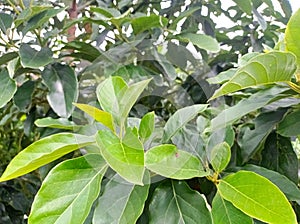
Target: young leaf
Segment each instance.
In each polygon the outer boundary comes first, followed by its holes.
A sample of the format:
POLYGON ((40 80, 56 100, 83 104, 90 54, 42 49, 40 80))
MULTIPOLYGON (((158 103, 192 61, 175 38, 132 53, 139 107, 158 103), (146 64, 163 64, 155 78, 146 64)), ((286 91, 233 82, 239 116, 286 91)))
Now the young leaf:
POLYGON ((22 44, 19 50, 20 61, 23 67, 33 68, 37 68, 42 67, 53 62, 53 58, 52 55, 53 55, 52 51, 48 48, 43 48, 39 51, 37 51, 34 49, 29 46, 31 45, 26 44, 22 44))
MULTIPOLYGON (((116 223, 122 224, 135 223, 143 211, 144 205, 147 198, 150 185, 146 184, 143 186, 134 185, 125 181, 116 174, 105 186, 103 194, 99 197, 97 205, 94 212, 93 220, 93 224, 99 224, 116 223)), ((148 184, 150 180, 149 172, 145 172, 145 174, 148 184)))
POLYGON ((45 117, 47 118, 38 119, 34 122, 36 126, 41 127, 56 128, 58 129, 71 130, 77 129, 81 126, 76 125, 74 122, 70 121, 69 120, 65 118, 60 118, 56 119, 49 117, 45 117))
POLYGON ((132 25, 133 31, 135 35, 147 30, 152 29, 150 28, 162 27, 166 26, 168 22, 167 18, 153 14, 152 15, 139 17, 132 19, 131 23, 132 25))
POLYGON ((251 0, 233 0, 241 10, 243 10, 247 15, 251 15, 252 9, 252 4, 251 0))
POLYGON ((261 85, 272 84, 278 82, 286 82, 290 81, 296 69, 296 59, 294 54, 286 52, 268 52, 270 53, 261 54, 251 59, 248 64, 238 69, 233 77, 220 88, 214 94, 210 99, 211 100, 221 96, 241 90, 250 87, 261 85))
POLYGON ((218 52, 220 49, 218 42, 213 38, 207 35, 203 34, 185 33, 181 34, 179 34, 175 36, 175 38, 183 42, 190 43, 190 42, 202 49, 204 49, 213 52, 218 52))
POLYGON ((29 217, 29 223, 63 223, 82 224, 88 215, 93 204, 100 192, 101 182, 107 168, 107 164, 99 154, 89 154, 84 156, 63 162, 58 165, 48 174, 36 196, 32 206, 31 213, 29 217))
POLYGON ((12 98, 16 92, 17 90, 17 86, 15 80, 11 79, 7 70, 5 69, 4 69, 0 71, 0 79, 1 77, 0 87, 1 91, 0 96, 0 108, 4 107, 12 98))
POLYGON ((155 124, 154 122, 155 116, 154 112, 150 112, 145 115, 144 116, 141 120, 139 128, 139 135, 143 141, 144 141, 150 137, 154 129, 155 124))
POLYGON ((97 121, 101 123, 107 127, 114 132, 115 132, 114 124, 113 122, 113 118, 111 114, 107 112, 101 110, 97 108, 90 105, 86 104, 73 103, 75 106, 89 115, 97 121))
POLYGON ((61 117, 68 118, 71 114, 73 110, 73 106, 72 103, 77 101, 78 93, 78 82, 74 70, 70 66, 57 63, 46 67, 42 73, 42 77, 44 82, 48 88, 49 92, 47 96, 48 101, 53 110, 61 117))
POLYGON ((296 216, 290 204, 282 192, 278 189, 279 188, 267 179, 259 175, 252 172, 246 171, 240 171, 230 175, 221 180, 220 181, 217 187, 220 194, 223 198, 229 201, 236 207, 248 215, 252 217, 265 222, 274 224, 278 224, 287 223, 296 224, 297 222, 296 216))
POLYGON ((285 31, 285 42, 286 50, 291 52, 295 54, 297 58, 297 62, 299 68, 300 66, 300 44, 297 38, 299 37, 300 33, 299 20, 300 22, 300 9, 298 9, 292 16, 291 18, 290 18, 285 31))
POLYGON ((6 181, 23 175, 28 173, 63 156, 64 155, 77 149, 85 146, 93 144, 95 142, 94 137, 68 133, 59 133, 42 139, 37 141, 30 145, 22 151, 15 157, 13 159, 7 167, 0 179, 0 182, 6 181))
POLYGON ((195 223, 208 224, 212 224, 212 220, 211 215, 207 207, 205 199, 196 191, 190 189, 188 185, 183 181, 167 180, 156 188, 151 199, 149 207, 149 224, 169 224, 180 223, 184 224, 195 223))
POLYGON ((204 111, 207 107, 209 105, 205 104, 197 104, 199 105, 194 105, 183 108, 176 111, 169 119, 166 123, 164 129, 164 133, 162 138, 162 142, 167 143, 168 143, 175 134, 181 129, 191 120, 196 117, 197 114, 204 111))
POLYGON ((290 201, 295 201, 300 202, 300 190, 296 184, 290 180, 285 176, 279 173, 272 170, 266 169, 266 168, 250 164, 248 164, 241 169, 245 170, 252 171, 268 179, 278 187, 286 196, 290 201))
POLYGON ((221 194, 217 193, 214 198, 212 204, 212 211, 211 211, 213 219, 213 223, 216 224, 242 224, 240 223, 247 224, 252 224, 253 220, 248 216, 235 207, 228 201, 224 200, 220 195, 221 194))
POLYGON ((134 184, 143 185, 144 167, 144 149, 137 136, 132 133, 131 134, 128 128, 127 138, 126 135, 122 143, 119 138, 110 131, 104 130, 100 130, 97 135, 96 140, 99 147, 104 158, 113 170, 114 170, 122 177, 129 182, 134 184))
POLYGON ((175 179, 189 179, 195 177, 203 177, 209 174, 204 169, 198 158, 187 152, 177 149, 175 145, 165 144, 167 145, 162 145, 154 147, 147 151, 145 155, 145 164, 148 169, 162 176, 175 179))
POLYGON ((230 147, 227 142, 223 142, 215 146, 214 147, 211 152, 210 158, 210 162, 216 172, 220 172, 224 170, 228 164, 230 160, 231 156, 231 152, 230 147))

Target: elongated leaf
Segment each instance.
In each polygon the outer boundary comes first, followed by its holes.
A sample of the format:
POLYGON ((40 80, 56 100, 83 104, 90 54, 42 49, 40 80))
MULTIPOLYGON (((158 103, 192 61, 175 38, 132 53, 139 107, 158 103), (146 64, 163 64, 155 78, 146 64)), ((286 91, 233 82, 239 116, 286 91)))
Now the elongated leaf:
POLYGON ((247 15, 251 15, 252 9, 252 4, 251 0, 233 0, 241 10, 243 10, 247 15))
POLYGON ((120 120, 124 122, 128 115, 131 109, 137 100, 138 98, 147 86, 152 79, 147 79, 134 84, 130 86, 129 87, 124 93, 120 99, 120 111, 121 113, 120 120))
POLYGON ((104 130, 100 130, 97 135, 96 139, 99 147, 104 158, 110 166, 113 169, 122 177, 129 182, 134 184, 143 185, 144 165, 144 151, 143 147, 138 138, 138 137, 128 131, 123 140, 123 142, 115 135, 112 132, 104 130))
POLYGON ((189 179, 189 178, 206 176, 209 174, 204 169, 201 163, 198 158, 187 152, 177 149, 175 145, 165 144, 167 145, 162 145, 154 147, 147 151, 145 155, 145 164, 148 169, 162 176, 179 180, 184 179, 189 179))
POLYGON ((286 111, 286 109, 280 109, 282 110, 273 111, 265 113, 262 113, 254 119, 254 127, 252 130, 249 128, 246 129, 243 136, 237 140, 241 148, 241 153, 243 163, 247 162, 264 143, 267 137, 282 118, 284 115, 286 111))
POLYGON ((23 35, 25 35, 27 32, 43 26, 46 24, 44 23, 48 23, 49 19, 55 16, 59 13, 66 9, 64 8, 52 8, 51 6, 51 8, 44 10, 35 15, 30 18, 28 22, 22 30, 23 35))
POLYGON ((100 53, 98 49, 97 49, 93 46, 91 44, 80 41, 71 41, 73 42, 66 43, 63 49, 68 49, 75 50, 77 54, 77 52, 79 52, 81 56, 81 58, 87 60, 91 62, 95 60, 96 58, 100 56, 100 53))
POLYGON ((263 167, 257 166, 250 164, 245 165, 242 169, 255 172, 256 173, 268 179, 278 187, 286 196, 289 200, 294 201, 300 202, 300 190, 296 184, 290 180, 285 176, 279 173, 272 170, 267 169, 263 167))
POLYGON ((290 53, 286 52, 271 52, 269 53, 261 54, 255 57, 251 58, 248 64, 238 69, 233 77, 214 93, 210 100, 236 91, 255 86, 262 85, 270 84, 278 82, 286 82, 290 81, 296 69, 296 59, 294 55, 290 53))
POLYGON ((18 108, 21 111, 25 111, 29 109, 30 105, 32 102, 32 96, 35 89, 35 82, 30 80, 28 80, 20 86, 17 90, 16 94, 15 94, 13 99, 15 104, 18 108))
POLYGON ((115 132, 114 124, 113 122, 113 118, 111 114, 107 112, 101 110, 97 108, 87 104, 82 104, 74 103, 74 105, 80 109, 85 112, 92 117, 97 121, 101 123, 107 127, 114 132, 115 132))
POLYGON ((107 164, 99 154, 88 154, 88 155, 77 158, 71 160, 65 161, 57 166, 48 174, 34 200, 29 218, 29 223, 46 223, 50 224, 59 223, 63 223, 82 224, 88 215, 93 204, 100 192, 101 182, 107 168, 107 164))
POLYGON ((300 19, 300 9, 298 9, 292 16, 291 18, 290 18, 285 31, 285 45, 287 50, 295 54, 297 58, 298 70, 300 67, 300 44, 298 40, 297 39, 300 34, 300 27, 299 23, 300 19))
MULTIPOLYGON (((125 181, 116 174, 106 185, 103 194, 99 198, 98 203, 95 210, 93 218, 93 224, 122 224, 135 223, 143 211, 144 205, 148 195, 149 188, 149 184, 145 184, 144 186, 140 186, 131 184, 125 181)), ((150 179, 148 172, 145 172, 147 181, 149 183, 150 179)))
POLYGON ((8 52, 10 53, 3 54, 0 58, 0 65, 4 64, 14 59, 20 55, 16 52, 8 52))
POLYGON ((143 116, 143 118, 141 120, 139 128, 139 136, 144 140, 148 139, 151 135, 154 129, 155 123, 155 116, 154 112, 150 112, 143 116))
POLYGON ((221 196, 225 199, 229 201, 236 207, 248 215, 257 219, 268 223, 277 224, 287 223, 296 224, 297 222, 296 216, 291 206, 286 198, 283 193, 279 190, 277 186, 265 178, 252 172, 246 171, 240 171, 236 173, 230 175, 219 181, 218 188, 219 192, 221 196))
POLYGON ((212 204, 212 215, 214 223, 215 224, 239 224, 243 223, 244 224, 252 224, 253 220, 248 216, 232 205, 230 202, 225 200, 221 197, 219 193, 217 193, 214 198, 212 204))
POLYGON ((68 119, 64 118, 60 118, 56 119, 49 117, 46 118, 38 119, 35 121, 35 125, 39 127, 58 128, 56 129, 72 130, 77 129, 81 126, 76 125, 73 121, 69 121, 68 119))
POLYGON ((134 34, 138 34, 142 32, 153 28, 160 27, 165 27, 168 22, 167 18, 153 14, 152 15, 139 17, 132 19, 131 23, 132 25, 134 34))
POLYGON ((73 69, 69 66, 56 63, 45 68, 42 73, 42 77, 44 82, 48 88, 49 92, 47 96, 48 101, 53 110, 61 117, 68 118, 71 114, 73 110, 73 106, 72 103, 77 101, 78 93, 78 82, 75 74, 73 69))
POLYGON ((110 75, 110 77, 98 85, 96 92, 98 100, 100 104, 102 109, 107 112, 112 114, 115 119, 118 119, 117 122, 120 122, 119 118, 120 112, 120 100, 121 96, 128 88, 128 87, 124 80, 120 77, 116 76, 112 77, 110 75))
POLYGON ((300 110, 299 110, 291 113, 284 117, 284 119, 279 123, 277 131, 280 135, 287 136, 285 137, 298 136, 300 133, 300 123, 299 119, 300 115, 300 110))
POLYGON ((286 88, 282 88, 277 86, 274 86, 274 87, 267 89, 262 90, 254 94, 253 94, 248 98, 242 100, 235 105, 224 110, 216 117, 212 120, 211 125, 211 129, 214 130, 225 127, 240 118, 247 114, 260 108, 263 107, 271 102, 277 100, 275 99, 280 99, 280 94, 287 90, 286 88))
POLYGON ((27 21, 31 18, 39 13, 40 13, 48 9, 52 8, 51 6, 39 5, 33 5, 30 7, 26 8, 23 10, 22 11, 15 20, 14 22, 16 27, 17 27, 21 24, 27 21))
POLYGON ((20 152, 17 156, 13 158, 3 174, 0 179, 0 183, 1 182, 15 178, 21 176, 34 170, 59 158, 64 155, 77 149, 85 146, 93 144, 95 142, 94 137, 68 133, 59 133, 42 139, 35 142, 20 152))
POLYGON ((225 169, 229 162, 231 157, 231 152, 230 147, 227 142, 222 142, 214 147, 211 152, 210 158, 211 164, 213 167, 215 171, 220 172, 225 169))
POLYGON ((228 81, 233 77, 237 70, 236 68, 232 68, 228 70, 220 73, 217 76, 213 77, 212 77, 206 80, 211 84, 222 84, 228 81))
POLYGON ((13 22, 13 17, 9 14, 4 13, 0 13, 0 29, 5 35, 8 28, 9 29, 11 26, 13 22))
POLYGON ((1 108, 7 104, 12 98, 17 90, 17 86, 15 80, 11 79, 7 70, 5 69, 4 69, 0 71, 0 76, 1 80, 0 85, 1 92, 0 93, 0 108, 1 108))
POLYGON ((208 224, 212 224, 212 220, 211 215, 206 206, 206 202, 202 196, 196 191, 191 190, 186 183, 182 181, 178 181, 168 180, 155 189, 149 207, 149 214, 150 224, 172 224, 177 223, 186 224, 195 223, 208 224))
POLYGON ((29 46, 31 45, 26 44, 22 44, 19 50, 20 60, 23 67, 33 68, 37 68, 42 67, 53 62, 52 51, 48 48, 43 48, 39 51, 37 51, 34 49, 29 46))
POLYGON ((173 136, 181 129, 191 120, 196 117, 197 114, 204 111, 207 107, 209 105, 205 104, 199 104, 197 105, 189 106, 178 110, 170 117, 166 124, 164 128, 164 134, 162 139, 163 140, 161 141, 166 143, 170 141, 173 136))
POLYGON ((218 42, 213 38, 204 34, 185 33, 184 34, 180 34, 175 36, 178 40, 189 43, 190 42, 202 49, 209 50, 207 51, 217 52, 220 50, 218 42))

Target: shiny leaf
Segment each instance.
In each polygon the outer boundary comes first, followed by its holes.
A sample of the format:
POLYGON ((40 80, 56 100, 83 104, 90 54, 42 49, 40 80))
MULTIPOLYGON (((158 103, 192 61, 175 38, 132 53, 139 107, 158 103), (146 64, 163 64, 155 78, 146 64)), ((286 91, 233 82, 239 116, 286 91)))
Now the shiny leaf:
POLYGON ((23 67, 33 68, 37 68, 45 66, 53 62, 53 59, 52 55, 53 55, 52 51, 48 48, 41 48, 40 52, 30 47, 30 45, 26 44, 22 44, 19 50, 20 60, 23 67))
POLYGON ((240 171, 230 175, 221 180, 220 181, 217 187, 221 197, 229 201, 236 207, 248 215, 261 221, 274 224, 278 224, 287 223, 296 224, 297 222, 296 216, 290 204, 282 192, 278 189, 279 188, 267 179, 263 177, 252 172, 246 171, 240 171))
POLYGON ((107 164, 99 154, 89 154, 84 156, 63 162, 58 165, 48 174, 36 196, 32 206, 31 213, 29 217, 29 223, 46 223, 50 224, 59 223, 63 223, 82 224, 88 215, 93 204, 100 192, 101 182, 107 168, 107 164))
POLYGON ((143 116, 143 118, 141 120, 139 128, 139 136, 140 136, 142 140, 144 140, 148 139, 151 135, 154 129, 155 122, 154 124, 155 115, 154 112, 150 112, 143 116))
POLYGON ((95 143, 94 137, 90 137, 82 135, 67 133, 59 133, 39 140, 30 145, 13 158, 7 167, 0 179, 0 183, 1 182, 15 178, 21 176, 30 172, 61 157, 66 154, 80 148, 95 143))
POLYGON ((230 147, 227 142, 223 142, 219 144, 215 146, 214 146, 211 152, 210 158, 210 162, 215 171, 220 172, 225 169, 229 162, 231 157, 231 152, 230 147))
POLYGON ((69 121, 68 119, 64 118, 59 118, 55 119, 50 117, 48 117, 44 118, 38 119, 34 122, 37 127, 43 127, 54 128, 68 130, 75 130, 79 128, 81 126, 76 125, 73 121, 69 121))

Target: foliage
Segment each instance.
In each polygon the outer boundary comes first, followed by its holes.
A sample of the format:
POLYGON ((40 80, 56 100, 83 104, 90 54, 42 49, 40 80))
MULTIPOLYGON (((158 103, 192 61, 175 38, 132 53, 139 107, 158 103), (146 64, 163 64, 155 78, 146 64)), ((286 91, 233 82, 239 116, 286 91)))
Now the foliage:
POLYGON ((298 160, 294 140, 300 137, 297 117, 299 112, 299 44, 296 40, 300 33, 299 22, 300 10, 291 17, 291 9, 288 1, 278 1, 284 14, 277 12, 271 0, 232 1, 236 4, 225 10, 222 1, 169 1, 167 6, 159 2, 129 1, 71 1, 65 0, 47 4, 37 1, 11 1, 1 6, 0 21, 0 42, 3 52, 0 58, 1 71, 0 116, 2 170, 6 168, 1 177, 1 223, 24 223, 23 214, 29 215, 28 223, 200 223, 254 223, 296 223, 299 218, 300 195, 298 173, 298 160), (215 24, 219 16, 228 17, 233 23, 232 27, 220 27, 215 24))

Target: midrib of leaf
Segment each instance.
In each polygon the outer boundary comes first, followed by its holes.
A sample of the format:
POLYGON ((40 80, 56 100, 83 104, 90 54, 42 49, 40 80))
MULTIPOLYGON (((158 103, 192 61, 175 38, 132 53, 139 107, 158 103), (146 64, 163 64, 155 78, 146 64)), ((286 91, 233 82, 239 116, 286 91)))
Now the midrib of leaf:
POLYGON ((222 197, 220 195, 220 199, 225 209, 225 212, 227 216, 227 221, 228 220, 230 224, 232 224, 231 219, 228 218, 229 217, 229 213, 226 205, 225 204, 225 203, 222 197))
MULTIPOLYGON (((222 181, 222 183, 224 183, 230 187, 230 188, 234 190, 242 196, 248 200, 252 201, 253 203, 257 205, 263 209, 264 209, 277 216, 279 215, 276 213, 264 206, 254 200, 246 195, 242 192, 241 192, 236 188, 230 184, 225 181, 222 181)), ((242 211, 250 216, 253 216, 247 213, 249 212, 244 211, 242 211)), ((249 186, 251 186, 250 184, 249 186)))
POLYGON ((176 203, 180 216, 180 217, 183 221, 184 222, 183 216, 181 210, 181 208, 180 208, 176 195, 178 194, 176 194, 174 186, 173 181, 171 181, 172 186, 172 190, 174 197, 174 199, 176 203))
POLYGON ((36 56, 39 52, 38 51, 34 51, 36 52, 32 58, 27 62, 27 64, 31 64, 31 62, 35 60, 36 56))
MULTIPOLYGON (((90 187, 91 184, 97 176, 98 177, 102 172, 103 170, 104 172, 107 168, 108 166, 107 164, 97 172, 90 180, 86 185, 77 195, 72 201, 66 208, 63 213, 60 214, 59 217, 63 216, 66 212, 69 209, 73 206, 74 202, 75 201, 76 201, 81 194, 84 193, 84 190, 89 187, 90 187)), ((54 224, 62 224, 56 221, 59 219, 57 219, 54 224)), ((94 169, 92 166, 90 169, 94 169)), ((103 171, 103 176, 104 174, 104 173, 103 171)), ((99 192, 98 195, 100 192, 99 190, 99 192)))
POLYGON ((132 187, 130 191, 130 194, 128 196, 126 200, 125 205, 122 210, 122 211, 118 220, 118 223, 120 223, 120 221, 122 218, 124 214, 124 212, 127 207, 128 202, 132 193, 135 186, 136 185, 132 185, 132 187))

